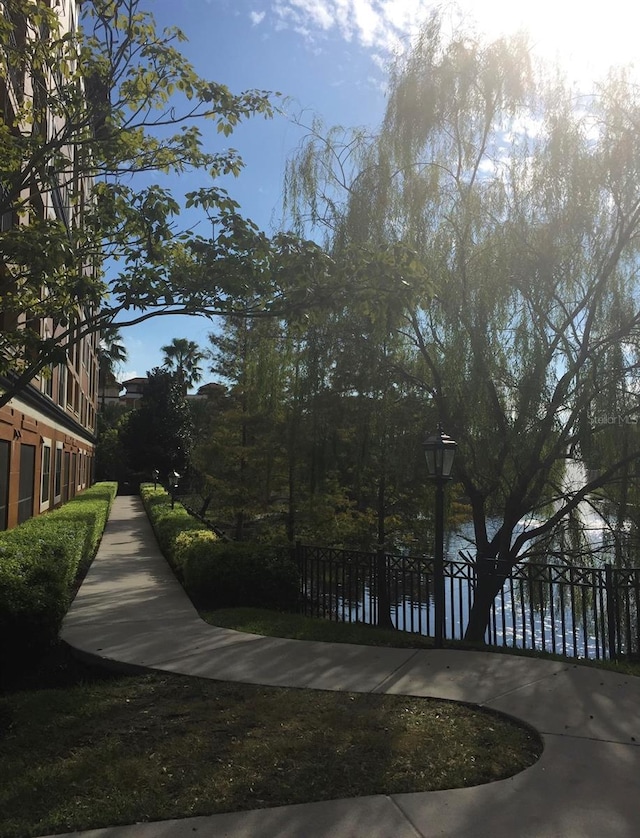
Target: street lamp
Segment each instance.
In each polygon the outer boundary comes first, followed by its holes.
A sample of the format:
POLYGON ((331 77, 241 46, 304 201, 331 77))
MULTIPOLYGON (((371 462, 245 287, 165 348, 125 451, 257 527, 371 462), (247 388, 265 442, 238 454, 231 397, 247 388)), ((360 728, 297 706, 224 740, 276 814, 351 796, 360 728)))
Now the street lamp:
POLYGON ((156 490, 158 481, 159 481, 160 475, 159 471, 156 467, 152 472, 152 476, 154 483, 154 490, 156 490))
POLYGON ((443 647, 445 615, 444 556, 444 485, 451 477, 451 472, 457 443, 443 432, 440 422, 435 433, 428 437, 423 444, 429 476, 435 483, 436 493, 435 526, 434 579, 435 623, 435 645, 439 648, 443 647))
POLYGON ((169 475, 169 485, 171 496, 171 508, 174 509, 175 502, 175 498, 177 491, 179 483, 180 478, 180 474, 173 470, 169 475))

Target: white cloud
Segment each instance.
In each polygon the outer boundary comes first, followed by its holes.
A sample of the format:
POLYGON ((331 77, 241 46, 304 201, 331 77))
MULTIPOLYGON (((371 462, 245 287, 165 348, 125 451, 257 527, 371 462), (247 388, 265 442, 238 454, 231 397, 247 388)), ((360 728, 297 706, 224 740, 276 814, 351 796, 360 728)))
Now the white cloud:
POLYGON ((260 24, 264 19, 266 15, 266 11, 259 12, 253 11, 249 14, 253 25, 256 26, 260 24))
POLYGON ((592 0, 539 0, 535 3, 519 3, 511 0, 405 0, 272 0, 272 9, 277 29, 292 29, 311 41, 332 34, 380 53, 399 51, 409 43, 411 37, 434 8, 442 6, 456 19, 465 21, 480 32, 492 37, 526 28, 536 51, 547 57, 564 59, 574 78, 599 75, 611 64, 633 60, 637 55, 636 35, 640 19, 640 6, 631 9, 628 0, 609 0, 606 9, 592 0))
POLYGON ((282 29, 289 27, 298 31, 303 30, 312 38, 321 34, 335 33, 347 41, 355 41, 368 48, 390 51, 398 45, 400 39, 415 30, 433 5, 433 0, 274 0, 273 9, 282 29))
POLYGON ((127 381, 133 378, 141 377, 141 374, 135 369, 128 369, 130 370, 125 370, 121 372, 117 375, 117 380, 121 382, 127 381))
POLYGON ((308 30, 317 29, 324 31, 331 29, 336 23, 337 19, 336 4, 335 0, 275 0, 274 11, 281 21, 295 29, 303 28, 308 30))

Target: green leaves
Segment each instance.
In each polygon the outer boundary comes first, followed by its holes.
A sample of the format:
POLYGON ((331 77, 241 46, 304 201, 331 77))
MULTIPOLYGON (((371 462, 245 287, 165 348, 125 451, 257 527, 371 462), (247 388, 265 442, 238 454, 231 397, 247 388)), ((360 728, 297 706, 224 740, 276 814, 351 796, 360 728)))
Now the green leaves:
POLYGON ((185 395, 190 387, 202 379, 202 370, 200 365, 206 356, 198 347, 195 342, 185 338, 173 338, 170 344, 161 347, 164 357, 163 366, 172 373, 185 395))
MULTIPOLYGON (((43 0, 6 0, 8 14, 0 16, 0 62, 15 94, 0 118, 0 209, 13 214, 16 225, 0 235, 0 254, 8 272, 0 282, 0 308, 6 313, 30 311, 36 319, 49 322, 29 335, 31 362, 18 386, 24 386, 70 340, 79 340, 120 316, 121 326, 171 311, 212 315, 232 307, 231 295, 250 287, 252 270, 245 271, 240 261, 251 251, 254 264, 274 257, 267 238, 239 214, 238 204, 222 189, 199 189, 187 196, 185 208, 201 210, 218 224, 218 236, 210 247, 194 232, 192 219, 182 228, 178 225, 184 199, 152 181, 162 174, 200 170, 204 179, 240 174, 243 164, 235 149, 206 148, 201 127, 210 122, 226 138, 240 122, 256 114, 273 115, 272 94, 257 89, 234 94, 225 84, 201 78, 177 47, 185 38, 177 27, 158 32, 152 15, 142 9, 139 0, 91 0, 82 4, 80 28, 75 32, 62 31, 56 8, 43 0), (78 328, 52 331, 49 324, 63 313, 78 328), (108 264, 108 280, 102 277, 108 264)), ((26 336, 7 328, 0 349, 0 375, 11 370, 24 347, 26 336)), ((15 390, 0 393, 0 404, 6 403, 15 390)))
POLYGON ((142 405, 126 417, 121 428, 120 439, 132 470, 149 475, 155 467, 163 476, 173 471, 184 474, 190 459, 192 444, 192 421, 188 404, 185 399, 182 386, 167 370, 155 368, 149 372, 142 405))
MULTIPOLYGON (((591 428, 588 408, 631 418, 637 400, 640 335, 638 258, 640 243, 640 95, 627 72, 615 71, 598 88, 579 97, 554 68, 533 68, 525 38, 482 40, 469 31, 449 27, 441 12, 435 12, 391 74, 385 118, 375 134, 338 127, 326 131, 316 120, 286 170, 286 207, 297 230, 324 234, 345 290, 336 289, 333 321, 352 329, 364 380, 378 382, 369 358, 390 356, 388 388, 410 382, 413 394, 427 393, 429 406, 460 445, 455 468, 472 506, 478 554, 516 564, 523 546, 572 515, 587 489, 567 486, 562 479, 566 456, 581 456, 603 471, 591 488, 623 475, 619 510, 631 507, 628 465, 640 458, 640 442, 633 428, 591 428), (522 516, 546 516, 552 499, 554 512, 543 525, 521 533, 522 516), (494 535, 486 520, 493 513, 501 517, 494 535)), ((627 512, 619 513, 610 524, 619 528, 627 512)))

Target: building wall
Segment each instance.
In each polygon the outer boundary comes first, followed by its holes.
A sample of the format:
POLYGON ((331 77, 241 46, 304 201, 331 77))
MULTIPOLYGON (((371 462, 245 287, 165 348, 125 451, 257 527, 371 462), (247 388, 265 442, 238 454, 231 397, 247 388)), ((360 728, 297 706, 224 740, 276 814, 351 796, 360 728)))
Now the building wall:
MULTIPOLYGON (((93 473, 98 383, 98 351, 99 335, 95 334, 67 346, 64 361, 42 371, 22 393, 0 409, 0 530, 13 527, 27 518, 55 508, 92 483, 93 473)), ((32 182, 29 188, 32 204, 45 217, 59 220, 67 229, 79 223, 83 203, 72 202, 70 195, 72 185, 77 194, 90 195, 90 183, 71 182, 72 174, 56 173, 45 183, 32 182)), ((0 115, 9 122, 22 97, 33 95, 33 85, 28 77, 20 77, 18 69, 10 69, 7 77, 0 80, 0 115)), ((56 0, 50 4, 60 17, 63 30, 68 33, 76 27, 78 5, 76 0, 56 0)), ((65 323, 46 318, 36 325, 42 337, 55 337, 67 328, 65 323)), ((18 316, 17 322, 5 323, 0 311, 0 327, 13 328, 21 324, 34 328, 27 311, 18 316)), ((14 213, 3 213, 1 230, 28 221, 14 213)), ((39 37, 26 26, 17 37, 39 37)), ((61 127, 50 120, 45 131, 56 132, 61 127)), ((64 151, 69 160, 74 160, 74 148, 64 151)), ((0 14, 6 14, 6 4, 0 0, 0 14)), ((7 280, 7 266, 0 265, 0 271, 7 280)), ((85 316, 81 306, 75 316, 85 316)), ((16 367, 22 362, 18 357, 16 367)))
POLYGON ((94 443, 50 416, 41 413, 33 407, 14 401, 0 410, 0 529, 12 528, 28 518, 56 508, 93 482, 94 443))

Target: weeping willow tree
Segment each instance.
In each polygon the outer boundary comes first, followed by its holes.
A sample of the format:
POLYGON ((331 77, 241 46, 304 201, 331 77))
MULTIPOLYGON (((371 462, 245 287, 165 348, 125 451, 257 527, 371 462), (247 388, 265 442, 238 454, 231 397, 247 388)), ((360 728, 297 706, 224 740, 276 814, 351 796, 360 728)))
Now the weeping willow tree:
MULTIPOLYGON (((389 376, 405 376, 428 395, 440 421, 460 445, 455 467, 473 511, 477 584, 466 638, 482 641, 493 602, 511 568, 542 538, 568 520, 588 494, 612 481, 640 456, 637 440, 625 446, 612 439, 593 479, 575 487, 563 478, 565 461, 599 449, 603 428, 593 411, 617 410, 614 393, 634 393, 640 320, 637 264, 640 228, 640 91, 620 68, 585 96, 568 86, 557 68, 534 66, 525 37, 483 42, 466 30, 445 37, 441 16, 433 14, 409 53, 390 74, 387 112, 376 136, 336 129, 325 133, 315 123, 287 171, 288 210, 299 228, 324 230, 336 262, 355 251, 400 244, 413 251, 425 270, 397 280, 402 313, 393 326, 404 342, 407 362, 388 367, 389 376)), ((344 271, 345 293, 356 294, 354 272, 344 271)), ((627 398, 626 411, 638 400, 627 398)))

